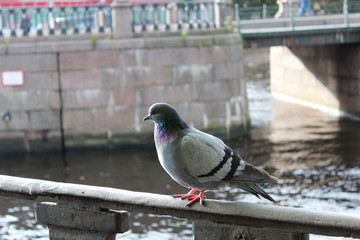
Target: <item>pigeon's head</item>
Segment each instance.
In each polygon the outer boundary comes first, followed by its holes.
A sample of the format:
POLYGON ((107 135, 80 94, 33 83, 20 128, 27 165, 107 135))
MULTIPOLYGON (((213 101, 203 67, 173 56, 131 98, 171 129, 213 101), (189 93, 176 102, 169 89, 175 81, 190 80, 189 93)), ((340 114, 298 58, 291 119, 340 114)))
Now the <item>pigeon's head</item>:
POLYGON ((182 129, 187 128, 187 124, 183 121, 174 108, 170 105, 166 103, 154 103, 149 109, 149 113, 143 120, 145 121, 150 119, 154 121, 157 124, 159 124, 166 127, 166 126, 178 128, 182 129))

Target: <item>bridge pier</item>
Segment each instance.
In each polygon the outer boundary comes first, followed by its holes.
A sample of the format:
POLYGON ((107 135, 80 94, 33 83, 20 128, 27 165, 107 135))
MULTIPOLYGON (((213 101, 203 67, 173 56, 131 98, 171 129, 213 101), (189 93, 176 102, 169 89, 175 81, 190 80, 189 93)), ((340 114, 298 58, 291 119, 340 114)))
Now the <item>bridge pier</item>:
POLYGON ((286 46, 271 47, 270 54, 271 82, 271 88, 272 92, 282 94, 304 101, 336 109, 356 115, 360 115, 360 72, 358 67, 360 56, 360 44, 342 44, 332 45, 328 45, 294 46, 284 47, 286 46))

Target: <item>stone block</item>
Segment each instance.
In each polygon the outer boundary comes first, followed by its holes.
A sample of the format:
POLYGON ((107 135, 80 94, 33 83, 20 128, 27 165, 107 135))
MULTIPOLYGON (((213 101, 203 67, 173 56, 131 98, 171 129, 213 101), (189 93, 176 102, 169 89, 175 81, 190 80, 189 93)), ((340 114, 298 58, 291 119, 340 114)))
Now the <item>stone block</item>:
POLYGON ((130 49, 126 50, 119 50, 119 60, 120 68, 123 69, 130 67, 139 67, 148 66, 148 60, 146 57, 146 50, 142 49, 130 49))
POLYGON ((46 110, 44 111, 30 111, 29 116, 29 128, 36 131, 43 130, 49 130, 60 129, 60 118, 59 111, 51 110, 46 110))
POLYGON ((212 62, 216 63, 235 62, 241 62, 243 58, 243 53, 242 55, 241 47, 238 45, 232 45, 228 46, 226 45, 224 46, 215 46, 211 48, 212 60, 212 62))
POLYGON ((27 130, 29 127, 29 119, 28 114, 24 111, 0 111, 0 131, 10 131, 27 130))
POLYGON ((174 83, 177 84, 189 83, 193 82, 208 81, 213 81, 214 79, 214 68, 213 64, 198 64, 196 65, 181 65, 175 68, 174 69, 174 83))
POLYGON ((86 51, 88 52, 93 50, 92 42, 90 39, 91 37, 89 36, 88 40, 82 40, 64 41, 58 41, 50 42, 51 46, 51 50, 54 51, 63 53, 64 52, 73 52, 86 51))
POLYGON ((231 79, 241 79, 245 77, 244 63, 241 61, 239 61, 237 62, 234 61, 229 63, 230 67, 231 77, 231 79))
POLYGON ((160 67, 177 66, 183 64, 188 64, 186 65, 195 64, 207 64, 212 62, 212 57, 209 48, 204 47, 198 48, 200 47, 193 47, 191 48, 178 48, 158 49, 154 49, 146 51, 145 55, 147 63, 151 66, 160 67))
POLYGON ((130 125, 134 125, 135 111, 134 107, 114 107, 110 108, 105 109, 105 108, 98 109, 94 112, 94 116, 95 126, 103 129, 106 128, 118 127, 119 128, 126 127, 130 125))
POLYGON ((45 90, 38 90, 12 91, 12 87, 4 88, 0 88, 0 109, 7 110, 34 110, 55 109, 59 109, 59 96, 57 91, 45 90))
POLYGON ((102 39, 97 41, 96 49, 99 50, 116 50, 133 49, 144 48, 145 44, 145 42, 144 38, 132 38, 130 39, 124 38, 120 39, 102 39))
POLYGON ((79 70, 85 70, 101 68, 115 68, 119 67, 119 52, 114 50, 108 51, 74 52, 68 52, 60 53, 60 71, 79 70))
POLYGON ((169 67, 143 67, 139 68, 135 68, 129 69, 128 75, 130 79, 135 79, 135 84, 137 87, 144 86, 149 86, 163 84, 161 85, 166 85, 171 83, 172 81, 172 75, 171 68, 169 67))
POLYGON ((206 103, 200 102, 193 102, 189 104, 189 111, 188 115, 190 116, 189 123, 195 127, 198 128, 202 129, 207 128, 207 114, 205 110, 206 103))
POLYGON ((211 54, 212 48, 210 47, 196 46, 198 47, 189 47, 184 49, 180 49, 179 58, 180 60, 179 64, 189 64, 187 65, 194 64, 206 64, 213 63, 213 59, 211 54))
POLYGON ((8 47, 4 44, 0 44, 0 53, 1 55, 5 55, 8 51, 8 47))
POLYGON ((99 75, 100 73, 101 88, 107 89, 120 88, 122 89, 130 87, 134 87, 136 79, 134 77, 131 73, 131 69, 122 69, 108 68, 106 69, 98 69, 99 75))
POLYGON ((234 77, 232 65, 232 64, 228 62, 226 63, 218 63, 214 65, 215 79, 216 81, 220 81, 232 79, 234 77))
POLYGON ((186 37, 186 40, 184 41, 187 47, 196 47, 200 48, 205 47, 212 47, 214 44, 213 40, 211 36, 212 35, 206 35, 202 36, 201 35, 197 36, 190 36, 186 37))
POLYGON ((65 109, 63 112, 63 127, 65 130, 69 130, 78 133, 85 133, 89 134, 93 133, 93 131, 95 127, 93 114, 91 109, 80 109, 76 110, 72 109, 65 109))
MULTIPOLYGON (((228 46, 229 50, 230 60, 233 61, 238 62, 243 61, 244 56, 243 51, 243 49, 241 45, 239 44, 235 44, 228 46)), ((262 59, 264 55, 266 56, 262 51, 260 55, 259 53, 259 58, 262 59)), ((269 58, 267 57, 266 60, 262 60, 266 63, 264 64, 268 64, 269 58)))
POLYGON ((18 88, 15 90, 34 90, 32 89, 41 90, 58 90, 59 85, 58 80, 58 75, 56 71, 49 71, 45 72, 26 72, 24 76, 24 82, 25 82, 24 86, 18 88))
POLYGON ((223 100, 221 101, 210 101, 206 103, 205 107, 205 111, 207 115, 208 119, 223 119, 225 120, 227 116, 227 100, 223 100))
POLYGON ((180 48, 184 47, 185 43, 182 39, 176 36, 177 37, 166 37, 146 38, 145 41, 145 48, 149 48, 153 49, 160 48, 180 48))
POLYGON ((240 34, 217 34, 219 35, 214 35, 212 36, 214 44, 217 45, 228 45, 241 44, 241 39, 239 35, 240 34))
POLYGON ((61 85, 63 90, 72 89, 85 89, 100 88, 101 86, 100 72, 96 69, 92 70, 82 71, 66 71, 61 73, 61 85))
POLYGON ((57 71, 57 65, 56 54, 31 54, 27 55, 0 55, 0 71, 13 70, 22 70, 25 72, 36 72, 57 71))
POLYGON ((192 101, 196 99, 196 90, 193 84, 183 84, 179 85, 168 85, 166 86, 162 85, 158 85, 140 89, 140 96, 142 104, 149 106, 154 103, 159 102, 163 102, 174 103, 186 101, 192 101))
POLYGON ((138 50, 123 50, 119 52, 120 54, 120 64, 121 68, 131 67, 136 66, 141 66, 143 65, 141 61, 141 59, 142 51, 138 50))
POLYGON ((212 59, 214 63, 223 63, 229 61, 228 50, 227 46, 214 46, 212 49, 211 54, 212 52, 212 59))
POLYGON ((158 67, 164 67, 175 66, 179 64, 183 61, 182 56, 179 50, 180 49, 173 49, 170 48, 166 49, 149 49, 145 51, 145 55, 146 61, 149 65, 149 66, 158 67))
POLYGON ((125 89, 114 89, 113 91, 114 105, 119 106, 123 106, 127 105, 134 106, 136 102, 136 92, 134 88, 127 88, 125 89))
POLYGON ((107 106, 113 101, 112 96, 112 91, 110 90, 96 89, 80 89, 76 90, 68 90, 63 92, 63 104, 65 109, 88 108, 92 108, 103 107, 107 106))
POLYGON ((231 96, 231 89, 230 91, 231 86, 228 81, 224 81, 218 82, 208 82, 200 83, 196 84, 196 86, 197 100, 204 101, 208 101, 206 100, 213 101, 217 101, 221 99, 229 99, 231 96))
POLYGON ((44 42, 39 41, 37 42, 29 42, 13 44, 9 44, 9 54, 32 54, 47 53, 51 53, 71 51, 91 51, 92 49, 91 40, 62 41, 53 41, 49 40, 44 42))

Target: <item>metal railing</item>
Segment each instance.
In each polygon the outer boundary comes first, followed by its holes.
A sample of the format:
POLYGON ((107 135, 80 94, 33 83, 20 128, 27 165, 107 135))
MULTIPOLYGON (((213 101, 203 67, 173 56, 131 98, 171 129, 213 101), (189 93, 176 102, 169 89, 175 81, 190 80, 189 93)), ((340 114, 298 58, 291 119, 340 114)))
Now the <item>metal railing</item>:
POLYGON ((224 14, 226 6, 225 3, 221 2, 216 3, 213 1, 209 2, 177 2, 154 4, 134 4, 132 8, 132 24, 134 32, 149 31, 159 30, 160 31, 164 31, 168 30, 175 31, 182 29, 184 30, 201 28, 202 29, 213 28, 223 26, 223 21, 221 21, 220 16, 224 19, 224 14))
POLYGON ((86 235, 88 239, 115 239, 116 233, 126 232, 129 228, 129 220, 127 211, 149 213, 159 215, 165 215, 193 220, 193 230, 195 239, 222 239, 231 239, 235 236, 250 239, 261 236, 271 236, 271 239, 308 239, 308 233, 330 236, 360 237, 360 215, 318 211, 296 208, 238 202, 218 201, 206 199, 205 206, 198 204, 186 209, 184 201, 178 199, 174 199, 169 196, 101 187, 46 181, 41 180, 0 175, 0 195, 8 197, 21 198, 36 201, 40 196, 42 201, 47 197, 53 202, 39 202, 36 205, 36 212, 37 220, 49 226, 50 239, 66 239, 66 235, 71 235, 72 239, 82 237, 86 235))
MULTIPOLYGON (((302 25, 304 21, 309 22, 313 18, 303 18, 297 17, 299 6, 290 1, 281 5, 241 6, 224 0, 218 1, 182 1, 160 0, 156 1, 130 1, 126 7, 129 13, 126 18, 122 18, 119 24, 128 25, 131 31, 136 33, 160 31, 174 31, 194 29, 210 29, 227 27, 231 19, 238 29, 243 29, 243 25, 255 20, 265 23, 280 22, 279 26, 284 26, 283 21, 287 21, 289 26, 302 25)), ((26 36, 51 35, 106 32, 114 31, 113 17, 114 5, 88 5, 80 4, 69 6, 43 6, 5 7, 0 8, 0 36, 26 36)), ((311 6, 311 11, 315 18, 321 16, 325 19, 317 18, 317 21, 336 22, 336 18, 342 18, 344 23, 348 24, 352 22, 349 16, 360 12, 360 1, 345 1, 341 3, 316 3, 311 6)))
POLYGON ((264 4, 261 6, 245 6, 247 7, 242 6, 238 7, 238 12, 235 11, 236 6, 237 4, 234 5, 233 14, 233 19, 236 19, 236 15, 237 16, 242 20, 257 19, 261 19, 274 18, 274 17, 278 11, 279 7, 278 5, 270 5, 264 4))
MULTIPOLYGON (((294 4, 292 1, 286 2, 287 6, 281 11, 285 11, 283 15, 279 14, 279 10, 283 7, 279 5, 270 5, 264 4, 261 6, 244 6, 238 5, 238 12, 236 12, 236 4, 234 4, 233 9, 233 19, 236 19, 236 14, 241 20, 278 18, 285 16, 288 17, 293 13, 294 18, 298 16, 299 9, 299 5, 294 4)), ((343 2, 331 2, 327 1, 319 3, 315 3, 309 8, 314 16, 321 16, 341 14, 352 13, 360 13, 360 1, 349 1, 344 0, 343 2)))
POLYGON ((17 37, 25 36, 54 35, 80 33, 100 32, 111 31, 112 24, 111 7, 108 5, 92 5, 88 6, 80 5, 78 6, 74 6, 48 7, 50 6, 40 7, 0 8, 0 36, 19 36, 17 37))

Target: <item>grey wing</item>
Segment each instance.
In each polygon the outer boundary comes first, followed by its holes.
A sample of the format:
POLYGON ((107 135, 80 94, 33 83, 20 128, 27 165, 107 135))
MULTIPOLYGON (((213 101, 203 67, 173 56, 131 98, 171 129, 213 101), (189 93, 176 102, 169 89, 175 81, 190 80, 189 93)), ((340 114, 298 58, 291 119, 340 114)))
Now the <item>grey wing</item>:
POLYGON ((234 159, 233 156, 234 152, 219 139, 211 135, 198 131, 193 131, 184 136, 180 144, 182 158, 187 171, 191 176, 195 177, 198 181, 203 183, 226 180, 233 176, 241 163, 246 164, 240 159, 234 159))

